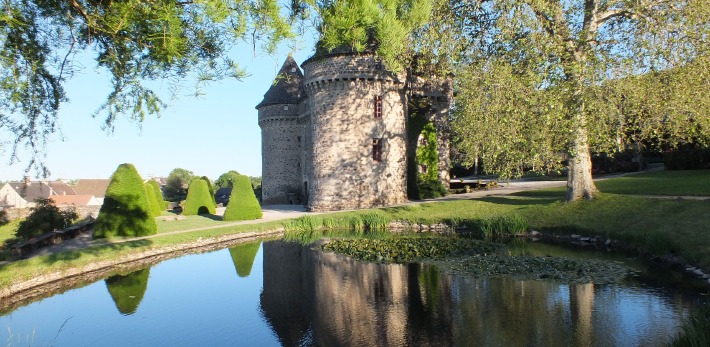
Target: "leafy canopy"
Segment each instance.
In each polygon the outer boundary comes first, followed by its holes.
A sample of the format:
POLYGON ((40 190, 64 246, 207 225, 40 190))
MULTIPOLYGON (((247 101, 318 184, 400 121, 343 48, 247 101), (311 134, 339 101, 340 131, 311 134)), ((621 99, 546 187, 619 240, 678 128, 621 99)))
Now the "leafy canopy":
POLYGON ((57 207, 51 199, 36 199, 36 206, 30 209, 30 213, 27 218, 19 223, 16 233, 16 237, 27 239, 38 236, 50 231, 64 229, 71 225, 78 217, 73 208, 61 210, 57 207))
POLYGON ((591 178, 590 152, 615 152, 621 144, 644 139, 661 140, 671 143, 694 141, 706 143, 710 133, 707 108, 708 50, 710 3, 696 0, 653 1, 593 0, 497 0, 493 1, 449 1, 436 18, 447 24, 431 28, 461 28, 452 34, 436 32, 444 39, 439 47, 459 47, 450 59, 463 65, 457 72, 457 91, 456 108, 452 124, 458 149, 465 163, 470 164, 478 157, 482 157, 488 171, 501 173, 505 177, 520 175, 524 167, 539 170, 555 169, 560 160, 558 153, 567 153, 570 167, 568 199, 591 196, 595 190, 591 178), (654 78, 658 74, 677 77, 662 79, 654 78))
POLYGON ((44 176, 50 175, 41 158, 43 147, 59 129, 57 118, 59 107, 68 100, 64 87, 73 74, 83 68, 76 62, 83 54, 93 56, 97 69, 110 75, 111 91, 94 116, 104 117, 106 129, 112 131, 116 118, 122 115, 139 122, 149 115, 158 114, 165 104, 148 81, 161 80, 169 84, 174 98, 187 81, 193 81, 197 95, 203 84, 229 77, 241 79, 246 73, 227 55, 235 43, 242 41, 261 42, 265 51, 272 52, 282 40, 293 37, 290 20, 276 0, 204 0, 184 1, 162 0, 147 1, 139 0, 111 1, 76 0, 69 1, 5 0, 0 7, 0 130, 12 135, 9 141, 0 142, 0 146, 8 146, 12 162, 18 160, 18 148, 26 147, 32 154, 26 170, 34 169, 44 176))
POLYGON ((308 0, 320 17, 318 28, 320 35, 319 48, 329 51, 342 46, 351 48, 357 52, 362 52, 374 45, 378 54, 389 69, 395 72, 401 72, 410 58, 411 36, 414 31, 427 23, 432 9, 432 0, 341 0, 316 2, 312 0, 308 0))

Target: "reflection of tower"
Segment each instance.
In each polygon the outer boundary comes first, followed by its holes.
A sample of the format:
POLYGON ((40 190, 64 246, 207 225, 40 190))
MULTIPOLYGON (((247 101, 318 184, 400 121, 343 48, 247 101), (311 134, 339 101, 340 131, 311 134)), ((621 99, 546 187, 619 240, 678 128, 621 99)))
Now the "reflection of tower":
POLYGON ((310 326, 309 302, 313 294, 311 289, 312 279, 308 280, 309 275, 303 254, 304 250, 302 245, 296 243, 276 242, 263 243, 263 288, 260 300, 261 307, 265 320, 269 324, 283 346, 298 346, 308 339, 310 326))
POLYGON ((294 243, 268 242, 263 245, 264 265, 264 283, 261 298, 261 306, 265 319, 269 323, 283 346, 316 344, 329 346, 348 345, 382 346, 405 345, 434 346, 451 344, 451 318, 449 289, 441 293, 438 280, 423 278, 418 264, 405 265, 368 263, 343 258, 334 254, 314 251, 294 243))
POLYGON ((151 268, 147 268, 124 275, 115 275, 104 280, 108 290, 119 312, 124 315, 130 315, 135 313, 142 300, 146 290, 151 268))
POLYGON ((256 256, 261 245, 261 241, 257 241, 253 242, 243 243, 228 249, 231 256, 237 273, 239 277, 248 277, 250 274, 256 256))

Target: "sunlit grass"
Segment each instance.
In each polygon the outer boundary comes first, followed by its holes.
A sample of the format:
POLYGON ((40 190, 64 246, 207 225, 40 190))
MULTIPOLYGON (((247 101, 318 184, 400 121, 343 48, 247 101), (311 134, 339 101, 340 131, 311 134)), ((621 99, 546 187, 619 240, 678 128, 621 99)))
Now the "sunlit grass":
MULTIPOLYGON (((163 218, 176 216, 172 215, 157 217, 159 234, 148 239, 93 247, 85 249, 13 262, 0 268, 0 287, 35 277, 39 274, 61 272, 90 265, 104 260, 129 259, 149 250, 189 244, 201 239, 246 232, 296 228, 315 230, 323 228, 331 230, 342 229, 356 230, 379 229, 391 221, 400 221, 425 224, 446 223, 452 225, 463 225, 478 220, 486 220, 500 216, 518 216, 527 223, 528 228, 546 233, 576 234, 607 237, 626 241, 633 246, 646 248, 658 256, 672 252, 705 269, 710 268, 710 201, 696 200, 653 199, 621 195, 622 188, 613 188, 615 184, 619 187, 634 186, 639 195, 668 193, 674 185, 659 182, 686 180, 698 192, 705 192, 701 186, 703 182, 710 182, 710 171, 680 171, 643 174, 635 181, 633 176, 598 182, 602 191, 616 189, 617 194, 602 193, 597 200, 563 203, 563 189, 556 195, 489 197, 478 199, 428 203, 358 211, 311 215, 306 218, 250 224, 229 225, 215 217, 187 216, 183 219, 164 221, 163 218), (197 229, 212 229, 170 234, 170 232, 197 229)), ((5 225, 1 231, 11 229, 5 225)))
POLYGON ((15 232, 17 229, 21 220, 13 220, 15 221, 11 221, 7 224, 0 226, 0 247, 2 247, 2 244, 7 240, 15 237, 15 232))

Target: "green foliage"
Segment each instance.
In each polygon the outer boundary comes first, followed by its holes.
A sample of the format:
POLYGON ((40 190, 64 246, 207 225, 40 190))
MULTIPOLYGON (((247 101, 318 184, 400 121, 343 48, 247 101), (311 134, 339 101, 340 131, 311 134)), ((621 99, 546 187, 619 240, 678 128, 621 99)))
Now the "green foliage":
POLYGON ((686 318, 681 331, 670 344, 670 346, 677 347, 691 347, 710 346, 710 306, 707 304, 698 309, 686 318))
POLYGON ((8 217, 7 216, 7 211, 5 210, 0 210, 0 227, 4 226, 10 223, 10 221, 8 217))
POLYGON ((215 212, 216 206, 214 202, 214 197, 210 193, 209 184, 203 179, 194 179, 189 187, 187 198, 184 204, 183 215, 214 214, 215 212))
POLYGON ((142 300, 147 289, 148 280, 150 275, 150 267, 124 275, 115 275, 108 278, 105 281, 106 286, 117 308, 122 315, 130 315, 135 313, 142 300))
POLYGON ((150 212, 153 217, 161 216, 163 208, 162 209, 163 204, 162 199, 158 202, 158 198, 156 195, 152 185, 147 182, 145 184, 146 195, 148 202, 150 212))
POLYGON ((223 218, 225 221, 248 220, 258 219, 262 217, 262 212, 259 203, 254 194, 249 178, 243 175, 238 177, 233 182, 233 187, 228 204, 225 210, 223 218))
POLYGON ((158 182, 152 179, 151 179, 147 182, 151 187, 151 189, 153 189, 156 199, 159 203, 161 210, 162 211, 167 209, 167 202, 165 201, 164 200, 162 191, 160 186, 158 182))
POLYGON ((103 238, 116 236, 129 237, 152 235, 157 232, 157 226, 149 208, 149 204, 145 187, 142 179, 133 165, 128 163, 119 165, 111 177, 104 201, 94 226, 94 238, 103 238))
POLYGON ((432 122, 428 122, 423 128, 419 137, 420 140, 416 150, 416 158, 417 164, 426 166, 426 171, 419 174, 419 177, 425 181, 431 181, 438 180, 438 166, 439 156, 437 146, 437 139, 436 128, 432 122))
POLYGON ((446 187, 437 179, 432 180, 428 179, 418 178, 417 183, 418 199, 426 199, 442 197, 447 195, 448 191, 446 187))
POLYGON ((201 179, 205 181, 207 184, 208 189, 209 193, 212 198, 212 199, 216 206, 215 197, 215 191, 212 183, 210 179, 206 176, 202 176, 201 179))
POLYGON ((182 168, 176 168, 171 171, 167 179, 165 187, 165 199, 169 201, 178 202, 184 200, 187 195, 187 190, 195 176, 193 172, 182 168))
POLYGON ((238 172, 234 170, 231 170, 219 176, 219 178, 214 182, 215 190, 221 189, 222 188, 226 188, 233 187, 233 182, 236 181, 237 177, 241 176, 242 175, 238 172))
POLYGON ((109 74, 110 92, 96 114, 104 117, 106 128, 111 132, 118 115, 124 115, 140 123, 146 116, 158 114, 165 105, 153 87, 152 80, 162 80, 168 83, 173 97, 187 82, 192 81, 197 95, 204 84, 226 78, 244 78, 245 72, 228 56, 234 43, 242 40, 261 41, 263 50, 273 52, 279 42, 292 37, 291 22, 279 2, 271 0, 221 1, 175 1, 167 0, 145 1, 136 0, 118 1, 68 1, 8 0, 3 3, 0 23, 0 129, 14 134, 11 157, 18 155, 18 146, 26 146, 32 154, 28 165, 46 176, 48 172, 38 156, 44 145, 57 130, 57 111, 66 99, 64 87, 68 80, 83 68, 76 57, 93 56, 98 68, 109 74))
POLYGON ((262 241, 257 241, 253 242, 250 242, 237 245, 228 249, 232 259, 238 276, 244 278, 249 276, 256 256, 261 246, 262 241))
POLYGON ((16 237, 27 239, 38 236, 50 231, 64 229, 71 225, 78 217, 73 209, 61 210, 55 206, 52 200, 48 199, 36 199, 36 206, 30 209, 31 212, 26 219, 19 223, 16 233, 16 237))
POLYGON ((475 220, 471 223, 472 231, 477 233, 481 233, 485 239, 492 239, 500 237, 506 237, 525 234, 528 230, 528 224, 525 219, 518 215, 501 215, 495 217, 484 219, 479 219, 475 220))
POLYGON ((371 261, 380 261, 402 263, 424 258, 441 258, 448 255, 464 252, 474 252, 478 254, 494 253, 501 246, 495 244, 477 240, 436 237, 398 237, 387 239, 335 239, 322 246, 324 251, 332 251, 350 256, 360 260, 371 261))
POLYGON ((543 171, 553 169, 564 159, 558 154, 566 153, 569 158, 571 179, 569 198, 593 195, 590 171, 585 159, 590 151, 615 153, 620 144, 665 138, 671 143, 709 138, 708 91, 708 36, 710 27, 699 18, 710 15, 710 5, 704 1, 684 0, 663 3, 631 2, 616 0, 596 3, 590 7, 586 1, 567 1, 501 0, 483 4, 470 1, 462 1, 472 12, 440 17, 454 22, 453 27, 461 29, 456 38, 464 49, 460 56, 469 64, 457 72, 456 110, 452 124, 457 151, 463 154, 465 164, 470 166, 478 158, 483 158, 488 172, 500 173, 503 178, 518 176, 527 168, 543 171), (664 71, 659 78, 655 77, 657 71, 664 71))
POLYGON ((320 33, 319 46, 329 51, 342 46, 353 48, 357 52, 362 52, 371 47, 374 43, 378 54, 389 69, 395 72, 401 72, 404 68, 411 45, 410 41, 412 32, 421 27, 426 23, 432 10, 432 0, 345 0, 318 2, 312 0, 308 1, 322 17, 318 29, 320 33))

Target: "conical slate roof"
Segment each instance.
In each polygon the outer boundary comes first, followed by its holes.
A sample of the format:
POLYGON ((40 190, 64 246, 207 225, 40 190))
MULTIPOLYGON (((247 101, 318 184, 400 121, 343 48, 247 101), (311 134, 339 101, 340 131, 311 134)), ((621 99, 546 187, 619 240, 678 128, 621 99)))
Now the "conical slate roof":
POLYGON ((303 75, 298 65, 290 54, 287 58, 270 88, 264 95, 264 99, 256 107, 257 109, 265 106, 277 104, 298 104, 305 96, 305 92, 303 88, 303 75))

